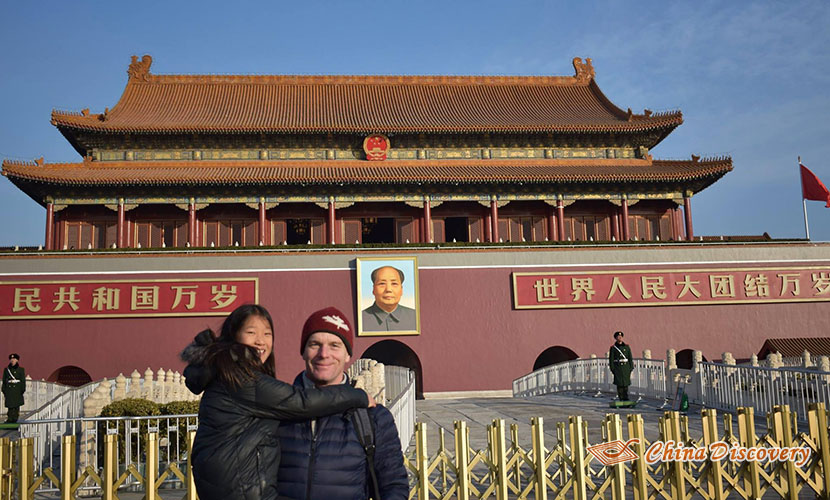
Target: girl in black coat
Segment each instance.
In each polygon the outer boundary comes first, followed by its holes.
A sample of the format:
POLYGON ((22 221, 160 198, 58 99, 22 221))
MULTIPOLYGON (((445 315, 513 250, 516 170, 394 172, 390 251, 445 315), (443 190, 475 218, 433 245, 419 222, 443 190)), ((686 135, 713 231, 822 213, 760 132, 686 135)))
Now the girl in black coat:
POLYGON ((188 389, 197 394, 203 393, 199 411, 199 426, 190 459, 197 491, 201 500, 253 500, 277 498, 276 482, 280 456, 277 430, 281 419, 308 419, 342 412, 350 408, 368 406, 371 401, 364 391, 347 386, 318 389, 301 389, 274 379, 273 323, 268 311, 260 305, 243 305, 232 312, 225 320, 218 338, 209 330, 202 331, 180 356, 189 364, 184 372, 188 389))

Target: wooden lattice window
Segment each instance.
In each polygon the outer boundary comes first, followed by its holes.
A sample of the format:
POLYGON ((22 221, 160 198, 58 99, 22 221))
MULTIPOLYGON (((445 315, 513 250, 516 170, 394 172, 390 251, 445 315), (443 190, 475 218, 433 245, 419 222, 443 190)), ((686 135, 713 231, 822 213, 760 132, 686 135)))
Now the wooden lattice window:
POLYGON ((564 219, 566 238, 570 237, 572 241, 606 241, 610 240, 611 229, 610 227, 611 221, 609 217, 604 215, 575 215, 564 219))
POLYGON ((445 243, 445 223, 444 219, 432 219, 432 233, 431 238, 434 243, 445 243))
POLYGON ((510 241, 509 228, 509 224, 508 220, 501 218, 498 221, 498 240, 505 241, 510 241))
POLYGON ((362 242, 362 225, 359 219, 353 220, 343 220, 343 225, 344 243, 349 244, 358 243, 358 244, 362 242))
POLYGON ((205 221, 205 240, 204 244, 207 246, 213 245, 223 247, 234 246, 237 244, 240 246, 255 246, 258 244, 257 237, 257 221, 254 219, 232 219, 228 220, 217 220, 205 221))
POLYGON ((472 217, 468 219, 469 233, 469 241, 474 242, 479 242, 484 241, 483 226, 484 224, 482 218, 476 218, 472 217))
POLYGON ((271 220, 271 245, 280 245, 286 241, 286 222, 283 220, 271 220))
POLYGON ((116 223, 104 221, 71 221, 66 223, 66 228, 64 245, 69 249, 108 248, 116 241, 116 223))
POLYGON ((135 242, 135 246, 141 245, 142 248, 177 247, 182 247, 186 246, 188 235, 188 222, 164 220, 166 221, 136 221, 134 224, 135 242))
POLYGON ((311 219, 310 226, 311 240, 313 244, 326 244, 326 238, 325 233, 326 224, 323 219, 311 219))

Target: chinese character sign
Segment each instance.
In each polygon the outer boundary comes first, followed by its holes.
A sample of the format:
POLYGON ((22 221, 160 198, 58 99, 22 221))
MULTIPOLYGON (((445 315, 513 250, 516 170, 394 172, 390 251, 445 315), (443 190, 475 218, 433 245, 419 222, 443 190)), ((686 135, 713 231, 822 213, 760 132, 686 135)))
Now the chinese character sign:
POLYGON ((169 316, 207 316, 227 314, 240 305, 258 302, 258 278, 223 279, 148 280, 136 281, 54 281, 0 282, 0 319, 77 318, 112 317, 169 316))
POLYGON ((512 273, 514 308, 519 309, 679 305, 734 303, 756 303, 830 301, 830 268, 804 267, 783 267, 778 268, 722 269, 670 269, 581 272, 512 273))

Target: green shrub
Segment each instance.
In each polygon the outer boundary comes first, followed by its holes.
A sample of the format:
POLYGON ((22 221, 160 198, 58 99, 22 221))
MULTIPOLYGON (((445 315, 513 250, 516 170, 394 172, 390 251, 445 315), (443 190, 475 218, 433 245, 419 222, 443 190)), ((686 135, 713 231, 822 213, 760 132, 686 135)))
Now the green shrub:
MULTIPOLYGON (((146 449, 146 436, 151 426, 158 434, 160 441, 168 437, 172 442, 166 443, 173 448, 161 447, 159 457, 163 460, 176 460, 175 456, 168 457, 168 451, 171 456, 176 452, 180 455, 186 448, 187 431, 188 423, 195 424, 196 418, 182 419, 177 422, 169 422, 164 418, 168 415, 175 415, 194 414, 198 413, 199 401, 176 401, 164 404, 160 404, 144 399, 131 398, 113 402, 102 409, 100 417, 158 417, 158 419, 149 419, 141 420, 138 425, 139 431, 138 435, 130 433, 131 450, 146 449)), ((119 454, 123 457, 126 451, 126 442, 127 436, 125 430, 126 423, 98 422, 99 437, 107 434, 107 428, 117 428, 119 454)), ((99 456, 103 458, 103 438, 99 442, 99 456)))
POLYGON ((159 406, 159 409, 162 415, 178 415, 197 414, 199 409, 199 401, 173 401, 159 406))
POLYGON ((100 414, 101 417, 147 416, 161 415, 162 413, 158 404, 145 399, 133 398, 121 400, 109 404, 103 408, 100 414))
MULTIPOLYGON (((101 410, 100 417, 137 417, 156 416, 160 415, 159 405, 149 400, 136 398, 130 398, 110 403, 101 410)), ((119 456, 125 456, 126 450, 126 439, 128 439, 125 428, 126 422, 99 421, 98 426, 98 435, 103 436, 107 434, 107 429, 117 428, 119 456)), ((146 419, 139 422, 139 435, 130 434, 131 450, 146 449, 146 436, 151 421, 146 419)), ((103 458, 103 451, 104 441, 102 437, 98 440, 99 454, 99 463, 103 458)))
MULTIPOLYGON (((193 424, 197 421, 195 417, 186 418, 180 419, 177 425, 175 422, 161 421, 159 431, 160 435, 166 435, 171 437, 171 440, 177 439, 179 450, 182 451, 187 449, 187 441, 188 423, 193 424), (168 425, 175 428, 168 428, 168 425)), ((199 409, 199 401, 176 401, 160 405, 161 415, 184 415, 197 414, 199 409)), ((171 442, 171 445, 175 444, 171 442)))

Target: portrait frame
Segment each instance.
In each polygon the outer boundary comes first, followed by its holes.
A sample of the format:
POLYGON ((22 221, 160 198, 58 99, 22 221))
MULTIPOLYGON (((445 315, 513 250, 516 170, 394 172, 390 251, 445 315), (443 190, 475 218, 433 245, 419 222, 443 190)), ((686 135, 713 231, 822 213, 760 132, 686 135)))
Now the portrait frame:
POLYGON ((356 258, 356 304, 357 336, 387 336, 420 335, 421 328, 420 319, 420 294, 417 257, 399 257, 378 257, 356 258), (376 316, 372 311, 378 312, 375 297, 373 292, 374 288, 371 277, 372 272, 383 267, 393 267, 403 273, 402 291, 396 311, 400 312, 400 318, 403 324, 401 329, 386 330, 387 326, 378 324, 376 316), (414 320, 410 311, 414 309, 414 320))

